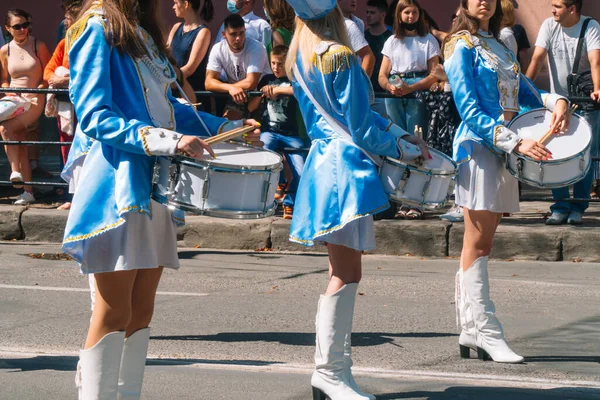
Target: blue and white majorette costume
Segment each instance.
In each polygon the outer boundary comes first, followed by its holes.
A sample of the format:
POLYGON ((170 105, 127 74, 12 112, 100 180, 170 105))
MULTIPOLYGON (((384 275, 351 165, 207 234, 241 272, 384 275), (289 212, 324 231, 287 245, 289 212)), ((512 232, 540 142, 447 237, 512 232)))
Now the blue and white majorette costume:
POLYGON ((445 62, 444 67, 450 83, 456 105, 462 120, 455 135, 453 153, 455 161, 460 165, 456 191, 457 204, 472 210, 486 210, 501 213, 518 211, 518 183, 506 170, 502 155, 506 153, 511 153, 521 139, 517 134, 506 127, 505 113, 518 113, 541 107, 553 109, 557 101, 565 98, 538 90, 521 72, 520 67, 514 54, 494 37, 486 32, 480 31, 474 36, 467 31, 462 31, 453 35, 444 47, 445 62))
MULTIPOLYGON (((177 144, 182 135, 210 136, 240 125, 240 121, 233 122, 205 113, 200 113, 204 124, 200 123, 192 108, 177 101, 171 94, 170 86, 175 80, 175 74, 166 57, 160 55, 150 36, 139 27, 139 33, 148 47, 148 55, 136 60, 107 43, 105 28, 101 7, 94 7, 67 32, 67 46, 71 68, 70 95, 79 122, 75 138, 80 139, 71 159, 75 161, 85 155, 85 160, 65 231, 63 249, 81 264, 81 272, 86 273, 107 272, 124 269, 153 268, 157 256, 145 256, 150 252, 155 252, 153 242, 143 246, 144 240, 156 239, 160 243, 160 235, 169 236, 174 230, 170 219, 182 223, 183 215, 179 212, 172 213, 163 206, 151 201, 152 179, 155 156, 175 154, 177 144), (158 216, 163 221, 166 231, 158 232, 148 224, 158 216), (96 256, 108 255, 101 260, 91 260, 96 256), (152 233, 145 232, 149 227, 152 233)), ((176 268, 179 264, 174 260, 169 266, 176 268)), ((176 248, 168 249, 169 253, 176 255, 176 248)), ((176 243, 168 237, 169 246, 176 243)))
POLYGON ((300 86, 297 79, 293 80, 294 94, 298 101, 312 143, 299 185, 290 234, 291 241, 310 246, 317 242, 329 242, 360 250, 374 249, 374 242, 371 216, 388 208, 389 204, 379 179, 376 165, 360 148, 377 155, 401 158, 398 143, 399 138, 409 134, 371 110, 370 101, 373 97, 372 87, 355 55, 349 48, 329 42, 322 42, 315 50, 312 65, 302 65, 302 60, 298 56, 295 74, 301 74, 312 96, 324 110, 351 133, 351 140, 333 128, 300 86))

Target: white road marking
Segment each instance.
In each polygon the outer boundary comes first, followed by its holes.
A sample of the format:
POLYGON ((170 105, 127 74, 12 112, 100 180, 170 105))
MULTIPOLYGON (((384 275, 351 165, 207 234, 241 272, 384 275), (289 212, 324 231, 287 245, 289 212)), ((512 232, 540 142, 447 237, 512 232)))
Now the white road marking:
MULTIPOLYGON (((75 292, 90 292, 89 288, 79 288, 59 287, 37 286, 11 285, 0 284, 0 289, 32 290, 43 291, 75 292)), ((158 291, 156 295, 175 296, 185 296, 200 297, 207 296, 210 294, 206 293, 182 292, 174 292, 158 291)))
MULTIPOLYGON (((542 389, 569 388, 575 390, 585 388, 597 389, 600 394, 600 381, 585 381, 532 378, 510 375, 495 375, 449 372, 445 372, 429 370, 393 370, 389 369, 353 367, 353 375, 372 378, 403 380, 402 379, 446 381, 459 382, 476 386, 527 388, 532 389, 542 389)), ((276 363, 265 365, 255 365, 255 361, 242 361, 230 362, 226 360, 207 360, 203 362, 193 361, 185 362, 186 358, 162 355, 158 356, 150 354, 147 358, 153 362, 157 362, 165 366, 171 365, 178 368, 193 368, 219 370, 283 373, 310 374, 314 369, 314 365, 304 364, 276 363)), ((78 352, 59 352, 50 349, 46 350, 26 348, 6 348, 0 347, 0 358, 33 358, 39 356, 78 356, 78 352)))

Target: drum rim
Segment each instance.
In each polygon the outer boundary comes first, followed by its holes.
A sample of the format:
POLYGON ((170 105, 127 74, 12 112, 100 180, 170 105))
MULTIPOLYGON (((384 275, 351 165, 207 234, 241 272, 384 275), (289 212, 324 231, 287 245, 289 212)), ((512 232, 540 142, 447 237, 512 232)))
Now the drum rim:
POLYGON ((237 145, 260 151, 271 153, 276 156, 279 161, 275 163, 262 166, 252 166, 244 165, 228 164, 209 159, 205 159, 201 160, 181 155, 168 156, 173 159, 187 165, 196 166, 203 168, 212 167, 232 169, 238 168, 239 170, 270 171, 276 170, 279 168, 283 168, 283 158, 277 153, 273 151, 256 146, 254 146, 244 143, 232 141, 227 141, 222 143, 228 143, 237 145))
POLYGON ((415 166, 404 161, 396 159, 392 157, 384 157, 384 160, 389 162, 397 166, 406 167, 407 169, 416 171, 424 173, 431 173, 432 175, 443 176, 453 176, 457 174, 458 170, 458 164, 450 157, 444 153, 436 149, 432 148, 428 148, 429 151, 437 154, 441 156, 451 162, 454 168, 452 171, 443 170, 439 169, 429 169, 421 167, 415 166))
MULTIPOLYGON (((508 156, 517 158, 518 160, 519 158, 538 164, 559 164, 569 162, 579 157, 583 154, 591 150, 592 143, 593 139, 593 132, 589 123, 581 115, 574 114, 570 117, 575 117, 579 119, 579 123, 583 123, 587 125, 590 131, 590 140, 587 146, 582 150, 578 153, 567 158, 555 159, 545 161, 543 160, 535 160, 530 157, 523 154, 514 152, 508 153, 508 156)), ((540 108, 531 110, 517 116, 511 120, 507 126, 509 130, 517 120, 523 117, 528 114, 538 112, 544 111, 544 113, 551 112, 545 108, 540 108)))

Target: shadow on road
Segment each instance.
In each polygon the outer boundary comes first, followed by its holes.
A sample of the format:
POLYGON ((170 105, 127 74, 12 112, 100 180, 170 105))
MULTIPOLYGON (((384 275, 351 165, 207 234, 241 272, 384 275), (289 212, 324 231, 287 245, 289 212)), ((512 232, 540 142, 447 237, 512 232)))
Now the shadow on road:
POLYGON ((399 393, 379 394, 375 395, 378 400, 416 399, 439 400, 508 400, 526 400, 549 399, 559 399, 563 400, 572 399, 597 399, 600 395, 600 390, 589 388, 573 388, 569 387, 549 389, 531 389, 496 387, 474 387, 461 386, 448 388, 442 392, 424 391, 418 391, 399 393))
MULTIPOLYGON (((76 356, 37 356, 28 358, 0 359, 0 370, 13 370, 9 372, 25 372, 49 370, 56 371, 76 371, 77 363, 79 358, 76 356)), ((215 360, 187 358, 183 359, 169 358, 164 358, 156 359, 148 359, 146 364, 149 366, 183 366, 196 364, 211 365, 261 366, 267 366, 281 364, 281 362, 273 361, 249 360, 215 360)))
MULTIPOLYGON (((194 341, 209 341, 229 343, 236 342, 274 342, 286 345, 301 346, 314 346, 315 342, 315 333, 283 332, 253 332, 249 333, 239 332, 224 332, 212 335, 184 335, 162 336, 151 336, 152 340, 194 341)), ((433 332, 386 333, 368 332, 354 332, 351 339, 353 347, 370 346, 375 346, 393 342, 395 338, 429 338, 450 337, 459 336, 455 333, 433 332)))

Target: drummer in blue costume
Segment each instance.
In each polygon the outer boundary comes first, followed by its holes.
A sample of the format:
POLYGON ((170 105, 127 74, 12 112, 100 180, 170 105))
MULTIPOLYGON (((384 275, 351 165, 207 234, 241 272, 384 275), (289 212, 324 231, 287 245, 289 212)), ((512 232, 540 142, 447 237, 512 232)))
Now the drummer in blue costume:
POLYGON ((460 13, 444 46, 445 68, 462 121, 456 133, 454 141, 454 158, 459 165, 455 202, 465 210, 465 232, 460 266, 456 279, 456 309, 461 331, 459 342, 462 357, 469 358, 471 349, 477 351, 479 359, 508 363, 520 363, 524 359, 509 348, 505 340, 502 326, 495 315, 494 303, 490 299, 487 266, 494 235, 503 213, 513 213, 519 210, 518 183, 506 169, 503 155, 515 151, 537 160, 551 158, 551 154, 543 145, 535 141, 523 139, 505 126, 520 112, 545 106, 553 111, 552 130, 558 132, 566 129, 568 122, 568 102, 565 98, 539 91, 521 72, 515 55, 497 39, 503 15, 499 0, 461 0, 460 13))
MULTIPOLYGON (((401 159, 404 152, 400 148, 400 138, 420 146, 416 153, 428 157, 428 151, 424 142, 402 130, 369 109, 374 95, 371 85, 350 45, 344 23, 344 18, 335 0, 288 0, 297 13, 296 29, 287 60, 286 69, 293 82, 294 94, 298 101, 312 144, 299 185, 290 236, 291 241, 310 246, 319 243, 327 243, 330 266, 330 280, 325 294, 320 297, 316 320, 316 367, 312 377, 313 395, 315 399, 347 400, 374 399, 372 395, 360 392, 351 374, 350 338, 357 286, 361 278, 361 251, 375 249, 375 244, 372 215, 388 208, 389 204, 379 179, 375 162, 380 155, 401 159)), ((402 147, 412 146, 403 142, 402 147)))
MULTIPOLYGON (((76 380, 80 399, 140 399, 149 335, 149 324, 153 313, 155 293, 164 267, 179 268, 176 245, 176 223, 183 223, 183 216, 150 199, 155 156, 184 153, 192 157, 201 157, 205 150, 212 154, 210 147, 196 136, 210 136, 242 125, 242 121, 233 122, 204 113, 198 118, 191 107, 180 103, 171 96, 170 86, 175 80, 175 74, 166 57, 164 42, 159 25, 159 0, 87 0, 83 7, 85 13, 67 32, 67 48, 71 65, 70 95, 79 123, 76 135, 81 144, 71 158, 75 162, 85 156, 64 236, 63 249, 79 263, 83 274, 95 274, 97 294, 88 335, 80 355, 76 380)), ((251 141, 258 140, 259 133, 257 129, 247 138, 251 141)), ((245 124, 257 126, 256 121, 248 120, 245 124)))

